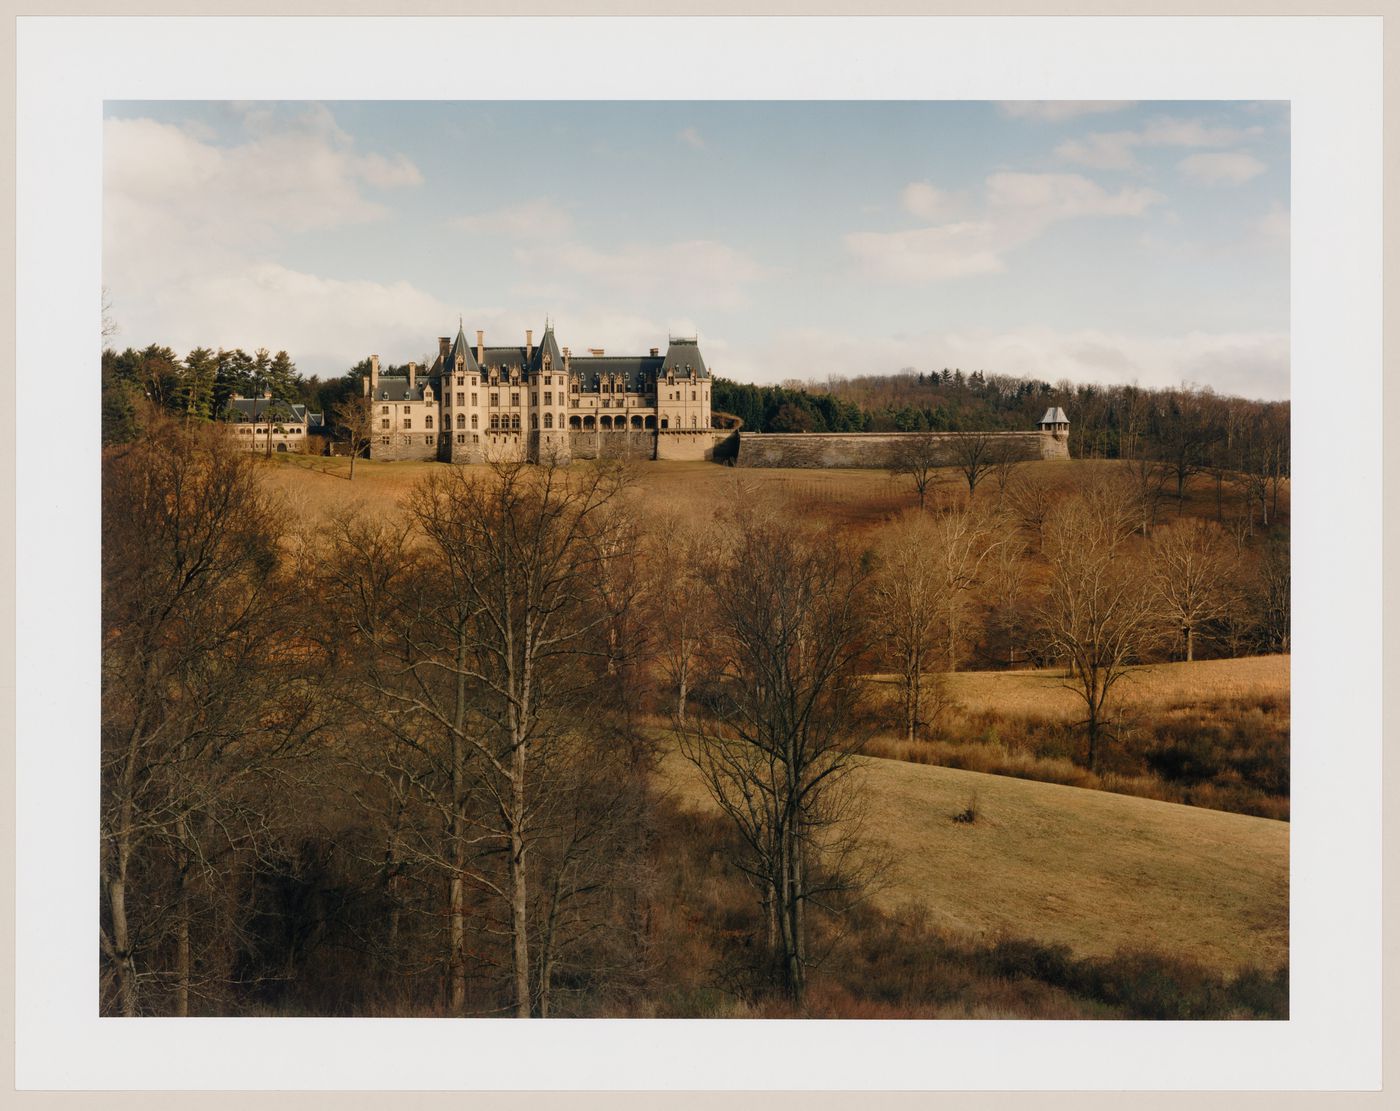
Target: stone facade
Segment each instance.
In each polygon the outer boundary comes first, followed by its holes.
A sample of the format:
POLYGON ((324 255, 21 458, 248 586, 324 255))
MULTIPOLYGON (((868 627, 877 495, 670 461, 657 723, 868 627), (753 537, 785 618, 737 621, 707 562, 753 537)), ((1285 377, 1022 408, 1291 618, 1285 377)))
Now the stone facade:
POLYGON ((548 322, 538 346, 530 329, 521 346, 487 346, 481 330, 472 345, 461 326, 455 339, 439 338, 437 359, 426 369, 408 363, 407 375, 381 376, 377 354, 363 386, 372 421, 370 455, 376 459, 429 459, 471 464, 506 459, 589 458, 612 454, 659 458, 705 458, 714 455, 714 436, 711 430, 711 378, 694 337, 671 337, 664 357, 656 347, 646 356, 609 356, 599 348, 579 357, 559 346, 548 322), (670 444, 669 433, 685 433, 689 436, 670 444))
MULTIPOLYGON (((932 437, 937 443, 949 446, 947 464, 953 464, 952 443, 964 434, 954 433, 761 433, 739 432, 736 465, 750 467, 815 468, 864 468, 887 469, 894 465, 899 449, 909 441, 932 437)), ((1069 458, 1067 422, 1062 428, 1032 432, 1011 432, 991 433, 999 441, 1013 447, 1017 456, 1026 459, 1046 459, 1069 458)))

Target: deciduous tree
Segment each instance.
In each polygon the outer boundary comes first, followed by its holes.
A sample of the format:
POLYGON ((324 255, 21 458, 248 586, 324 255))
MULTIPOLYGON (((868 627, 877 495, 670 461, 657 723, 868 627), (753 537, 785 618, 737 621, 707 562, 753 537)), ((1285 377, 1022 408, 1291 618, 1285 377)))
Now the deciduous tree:
POLYGON ((1097 765, 1109 723, 1109 697, 1132 664, 1143 661, 1154 643, 1159 619, 1146 569, 1128 546, 1135 516, 1121 486, 1103 481, 1077 493, 1058 506, 1048 528, 1047 553, 1052 569, 1039 616, 1048 655, 1066 661, 1070 688, 1080 696, 1086 708, 1087 764, 1093 770, 1097 765))
POLYGON ((840 549, 833 536, 808 536, 796 522, 741 513, 734 520, 729 549, 707 573, 714 623, 711 647, 720 675, 706 712, 693 717, 691 731, 681 731, 682 751, 697 767, 712 796, 739 832, 745 851, 737 862, 758 888, 768 921, 768 947, 777 981, 791 1000, 802 1002, 811 961, 808 920, 812 909, 849 887, 841 865, 853 849, 852 800, 845 784, 861 742, 859 664, 865 632, 864 575, 857 560, 840 549))

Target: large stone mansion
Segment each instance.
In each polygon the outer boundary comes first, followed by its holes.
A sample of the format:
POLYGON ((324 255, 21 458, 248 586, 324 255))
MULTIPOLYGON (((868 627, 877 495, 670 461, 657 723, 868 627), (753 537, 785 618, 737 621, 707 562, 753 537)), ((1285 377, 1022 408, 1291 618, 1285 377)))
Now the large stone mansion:
POLYGON ((378 355, 372 355, 363 388, 371 420, 370 456, 375 459, 477 462, 506 459, 592 458, 606 453, 696 459, 712 456, 717 437, 711 429, 711 378, 695 337, 670 337, 664 357, 656 347, 644 356, 609 356, 600 348, 578 356, 559 346, 548 321, 538 344, 528 329, 522 345, 488 346, 480 329, 472 345, 460 324, 456 338, 439 337, 436 360, 425 368, 409 362, 404 375, 380 375, 378 355))

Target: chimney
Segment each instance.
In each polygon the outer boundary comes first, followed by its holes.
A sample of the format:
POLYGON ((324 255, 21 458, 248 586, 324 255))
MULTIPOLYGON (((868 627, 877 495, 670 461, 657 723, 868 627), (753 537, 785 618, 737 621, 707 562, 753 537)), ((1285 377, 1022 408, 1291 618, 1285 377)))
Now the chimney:
POLYGON ((373 353, 370 357, 370 364, 369 385, 370 393, 372 394, 378 389, 378 382, 380 365, 379 356, 373 353))
POLYGON ((650 357, 657 357, 659 354, 659 347, 650 347, 650 357))
POLYGON ((529 362, 533 354, 533 333, 532 329, 527 329, 525 333, 526 339, 526 361, 529 362))
POLYGON ((569 347, 565 346, 562 350, 562 354, 564 361, 564 368, 566 375, 570 370, 571 352, 569 347))
POLYGON ((439 347, 439 357, 443 365, 443 369, 447 369, 447 363, 450 351, 451 340, 447 337, 438 337, 439 347))
POLYGON ((484 364, 484 331, 479 328, 476 332, 476 360, 479 365, 484 364))
POLYGON ((410 394, 415 386, 417 367, 415 362, 410 361, 407 365, 408 387, 410 394))
POLYGON ((602 356, 606 353, 603 348, 588 348, 590 356, 598 357, 602 356))

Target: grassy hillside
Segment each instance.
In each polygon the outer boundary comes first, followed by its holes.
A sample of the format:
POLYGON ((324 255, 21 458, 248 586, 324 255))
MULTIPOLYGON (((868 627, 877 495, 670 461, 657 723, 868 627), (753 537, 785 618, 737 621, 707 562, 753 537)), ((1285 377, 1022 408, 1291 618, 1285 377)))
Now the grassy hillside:
MULTIPOLYGON (((932 923, 979 942, 1011 936, 1070 947, 1077 956, 1107 956, 1124 949, 1151 950, 1230 973, 1247 966, 1270 968, 1287 962, 1289 825, 1275 821, 1056 785, 872 758, 861 770, 868 797, 868 836, 887 845, 895 861, 889 883, 876 897, 877 905, 890 911, 911 903, 924 906, 932 923), (974 804, 977 820, 965 824, 952 818, 974 804)), ((683 803, 706 812, 714 808, 689 764, 674 754, 663 762, 662 777, 683 803)))
MULTIPOLYGON (((1118 704, 1137 713, 1187 705, 1272 696, 1287 698, 1289 686, 1289 656, 1277 655, 1155 664, 1132 670, 1114 691, 1118 704)), ((962 672, 943 676, 948 696, 968 713, 995 711, 1006 716, 1037 716, 1054 720, 1076 720, 1083 716, 1083 701, 1065 686, 1064 669, 962 672)))

